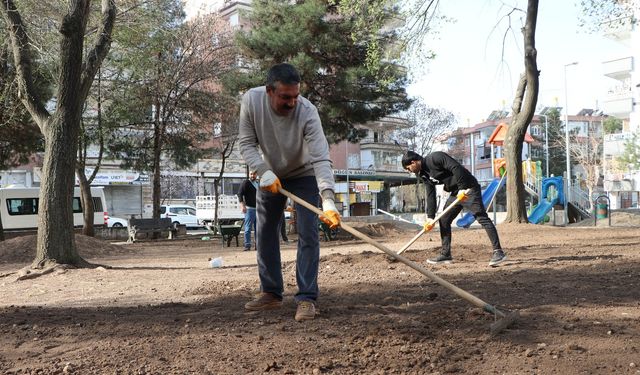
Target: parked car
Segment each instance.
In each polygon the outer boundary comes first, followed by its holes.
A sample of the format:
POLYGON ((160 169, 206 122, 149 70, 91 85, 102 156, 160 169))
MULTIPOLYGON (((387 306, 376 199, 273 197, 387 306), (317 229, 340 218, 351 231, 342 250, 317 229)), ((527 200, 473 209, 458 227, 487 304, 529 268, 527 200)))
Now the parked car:
POLYGON ((196 214, 196 210, 194 207, 186 205, 162 205, 160 209, 161 217, 171 218, 173 225, 185 225, 188 227, 201 227, 198 221, 196 214))
POLYGON ((110 227, 114 227, 119 228, 128 226, 128 220, 109 216, 107 220, 107 226, 110 227))

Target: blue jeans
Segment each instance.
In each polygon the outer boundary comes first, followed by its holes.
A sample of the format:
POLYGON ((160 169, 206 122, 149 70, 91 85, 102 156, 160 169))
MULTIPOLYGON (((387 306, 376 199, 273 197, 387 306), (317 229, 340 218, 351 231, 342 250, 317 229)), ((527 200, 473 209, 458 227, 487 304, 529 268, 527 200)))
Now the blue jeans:
POLYGON ((253 229, 255 234, 256 226, 256 208, 250 207, 246 207, 246 211, 243 225, 244 227, 244 248, 251 248, 251 230, 253 229))
MULTIPOLYGON (((258 189, 257 198, 257 228, 256 233, 258 269, 261 285, 261 291, 272 293, 282 298, 284 290, 281 261, 279 234, 280 223, 287 197, 281 194, 275 194, 258 189)), ((319 239, 317 214, 300 205, 296 204, 296 222, 299 239, 297 245, 296 270, 296 276, 298 291, 295 297, 296 301, 308 300, 315 301, 319 294, 317 281, 318 273, 320 248, 319 239)), ((289 191, 298 197, 312 204, 317 206, 320 198, 316 180, 314 176, 309 176, 281 181, 283 188, 289 191)))

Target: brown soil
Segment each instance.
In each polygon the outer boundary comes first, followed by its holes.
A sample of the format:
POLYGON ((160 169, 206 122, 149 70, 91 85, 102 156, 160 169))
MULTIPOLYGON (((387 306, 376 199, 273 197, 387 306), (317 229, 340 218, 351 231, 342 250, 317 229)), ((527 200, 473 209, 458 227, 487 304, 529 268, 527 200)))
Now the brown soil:
MULTIPOLYGON (((112 268, 62 270, 32 280, 16 281, 14 272, 31 261, 35 245, 34 239, 13 239, 0 245, 0 374, 243 374, 271 372, 285 374, 432 374, 455 373, 484 374, 640 374, 640 231, 631 218, 615 227, 570 226, 566 228, 535 225, 498 225, 498 231, 510 260, 495 269, 486 266, 490 255, 488 239, 481 229, 457 230, 454 234, 454 264, 436 268, 424 264, 425 259, 436 253, 440 242, 437 230, 423 236, 405 254, 455 285, 504 310, 519 310, 521 319, 498 335, 492 338, 488 327, 494 318, 401 263, 391 261, 371 245, 340 235, 337 241, 321 242, 319 317, 301 324, 293 320, 295 285, 295 243, 284 245, 282 251, 286 289, 283 309, 260 313, 245 312, 243 305, 259 288, 254 252, 243 252, 236 248, 222 248, 220 240, 202 241, 199 236, 124 245, 79 237, 78 250, 89 260, 112 268), (223 257, 223 268, 209 268, 208 258, 223 257)), ((383 223, 359 225, 361 230, 391 249, 400 249, 418 230, 383 223)))

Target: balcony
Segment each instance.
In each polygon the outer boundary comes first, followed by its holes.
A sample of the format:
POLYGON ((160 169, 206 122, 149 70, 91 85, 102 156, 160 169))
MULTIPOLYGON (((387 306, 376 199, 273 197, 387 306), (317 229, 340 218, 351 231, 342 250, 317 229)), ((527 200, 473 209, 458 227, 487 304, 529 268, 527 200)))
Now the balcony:
POLYGON ((604 155, 609 155, 615 157, 620 156, 624 152, 625 148, 625 143, 632 139, 632 133, 618 133, 614 134, 609 134, 605 135, 604 140, 603 146, 604 150, 603 151, 604 155))
POLYGON ((634 61, 632 56, 627 57, 603 62, 603 71, 605 76, 621 81, 625 80, 631 77, 631 73, 634 67, 634 61))
POLYGON ((630 89, 626 95, 613 95, 605 99, 603 103, 603 112, 608 115, 614 116, 620 118, 628 118, 633 109, 633 99, 630 89))

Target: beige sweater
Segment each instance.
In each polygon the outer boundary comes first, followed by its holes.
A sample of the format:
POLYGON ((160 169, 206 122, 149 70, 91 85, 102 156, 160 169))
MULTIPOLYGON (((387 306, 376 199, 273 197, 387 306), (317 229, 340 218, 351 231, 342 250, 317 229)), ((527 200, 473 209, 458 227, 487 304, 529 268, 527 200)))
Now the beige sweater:
POLYGON ((329 155, 329 148, 316 107, 304 97, 299 97, 295 109, 286 116, 279 116, 271 108, 265 86, 251 89, 245 93, 242 99, 239 124, 239 147, 243 158, 248 165, 250 169, 255 169, 260 176, 268 170, 272 170, 278 178, 285 179, 315 175, 319 188, 324 198, 333 198, 335 187, 331 161, 329 155))

